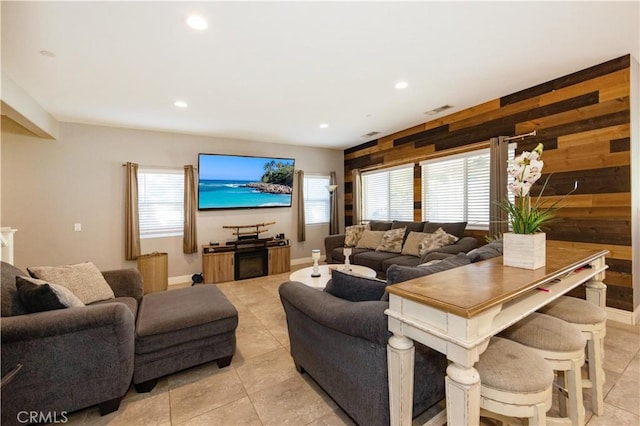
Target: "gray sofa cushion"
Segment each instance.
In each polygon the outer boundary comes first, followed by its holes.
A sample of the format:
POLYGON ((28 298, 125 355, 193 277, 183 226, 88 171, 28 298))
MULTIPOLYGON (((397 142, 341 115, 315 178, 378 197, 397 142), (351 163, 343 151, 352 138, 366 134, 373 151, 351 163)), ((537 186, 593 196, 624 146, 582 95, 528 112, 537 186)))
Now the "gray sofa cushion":
POLYGON ((398 257, 397 253, 382 252, 372 251, 369 250, 353 256, 353 263, 359 265, 365 266, 373 269, 376 271, 383 271, 382 263, 383 261, 391 258, 398 257))
POLYGON ((394 222, 390 221, 374 221, 374 220, 369 222, 369 226, 371 230, 378 231, 385 231, 390 230, 394 222))
POLYGON ((430 233, 434 233, 438 228, 442 228, 446 232, 455 236, 459 238, 463 237, 467 222, 454 222, 450 223, 430 222, 425 223, 423 232, 430 233))
POLYGON ((423 266, 411 267, 396 265, 391 265, 387 270, 387 281, 389 285, 428 275, 466 265, 471 263, 470 259, 463 253, 457 254, 459 255, 449 257, 439 262, 429 266, 423 266))
POLYGON ((410 232, 423 232, 424 227, 427 222, 422 222, 402 221, 393 221, 391 228, 392 229, 406 228, 406 235, 410 232))
POLYGON ((358 274, 345 272, 338 270, 333 270, 332 275, 332 279, 328 281, 324 291, 337 297, 346 300, 354 302, 380 300, 385 291, 386 282, 375 278, 366 277, 358 274))
POLYGON ((503 252, 503 244, 502 240, 497 240, 490 243, 469 252, 467 255, 473 263, 483 260, 486 260, 495 257, 502 256, 503 252))
POLYGON ((404 255, 385 260, 382 263, 382 267, 385 272, 390 266, 395 264, 404 266, 415 267, 421 263, 421 259, 419 257, 404 255))

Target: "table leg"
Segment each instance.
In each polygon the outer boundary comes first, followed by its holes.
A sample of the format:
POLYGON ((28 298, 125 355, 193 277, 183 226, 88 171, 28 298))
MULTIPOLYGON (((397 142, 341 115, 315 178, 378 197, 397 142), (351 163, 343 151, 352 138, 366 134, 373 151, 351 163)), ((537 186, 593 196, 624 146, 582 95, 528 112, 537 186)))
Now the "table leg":
MULTIPOLYGON (((586 299, 590 302, 595 304, 604 310, 606 306, 606 290, 607 286, 603 283, 605 276, 605 272, 603 271, 597 274, 585 283, 586 299)), ((600 257, 591 263, 591 267, 600 269, 605 266, 605 257, 600 257)))
POLYGON ((412 421, 413 388, 415 353, 415 348, 412 340, 404 336, 394 335, 389 338, 387 347, 388 365, 389 391, 390 425, 407 426, 411 426, 412 421))
POLYGON ((480 415, 480 377, 478 372, 474 367, 469 368, 458 364, 452 363, 447 367, 447 376, 445 379, 445 385, 447 412, 447 425, 479 425, 480 415))

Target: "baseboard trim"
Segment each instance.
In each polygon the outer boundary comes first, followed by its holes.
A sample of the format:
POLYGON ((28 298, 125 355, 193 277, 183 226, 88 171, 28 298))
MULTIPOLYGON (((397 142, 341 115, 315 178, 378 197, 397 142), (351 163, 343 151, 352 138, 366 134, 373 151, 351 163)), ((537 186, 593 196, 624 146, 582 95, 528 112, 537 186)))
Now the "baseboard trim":
MULTIPOLYGON (((291 259, 291 265, 297 265, 304 264, 313 263, 313 261, 312 257, 309 257, 305 258, 291 259)), ((322 255, 319 261, 321 262, 325 262, 326 260, 326 256, 322 255)))
POLYGON ((171 285, 188 283, 192 282, 192 275, 184 275, 180 276, 170 277, 168 279, 168 285, 171 285))
POLYGON ((634 312, 608 307, 605 308, 607 315, 607 319, 626 324, 634 325, 638 323, 638 319, 640 316, 640 306, 633 311, 634 312))

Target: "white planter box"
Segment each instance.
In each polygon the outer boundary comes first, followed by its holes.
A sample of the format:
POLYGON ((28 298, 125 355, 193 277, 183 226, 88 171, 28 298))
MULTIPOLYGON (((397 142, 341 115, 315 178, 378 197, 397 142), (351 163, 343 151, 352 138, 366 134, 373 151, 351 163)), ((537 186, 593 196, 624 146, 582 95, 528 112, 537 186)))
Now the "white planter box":
POLYGON ((546 233, 526 234, 505 233, 503 236, 503 265, 527 269, 537 269, 545 266, 546 256, 546 233))

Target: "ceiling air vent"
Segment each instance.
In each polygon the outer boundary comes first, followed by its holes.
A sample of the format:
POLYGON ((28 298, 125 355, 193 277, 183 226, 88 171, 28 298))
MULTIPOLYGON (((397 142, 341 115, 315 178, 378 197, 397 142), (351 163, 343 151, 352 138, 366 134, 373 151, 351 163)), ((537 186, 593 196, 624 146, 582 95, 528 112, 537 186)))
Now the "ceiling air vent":
POLYGON ((426 115, 434 115, 446 110, 452 108, 452 106, 447 104, 442 106, 441 106, 432 110, 425 112, 426 115))
POLYGON ((371 131, 373 132, 370 132, 361 136, 363 138, 367 138, 372 137, 380 133, 381 132, 375 131, 371 131))

